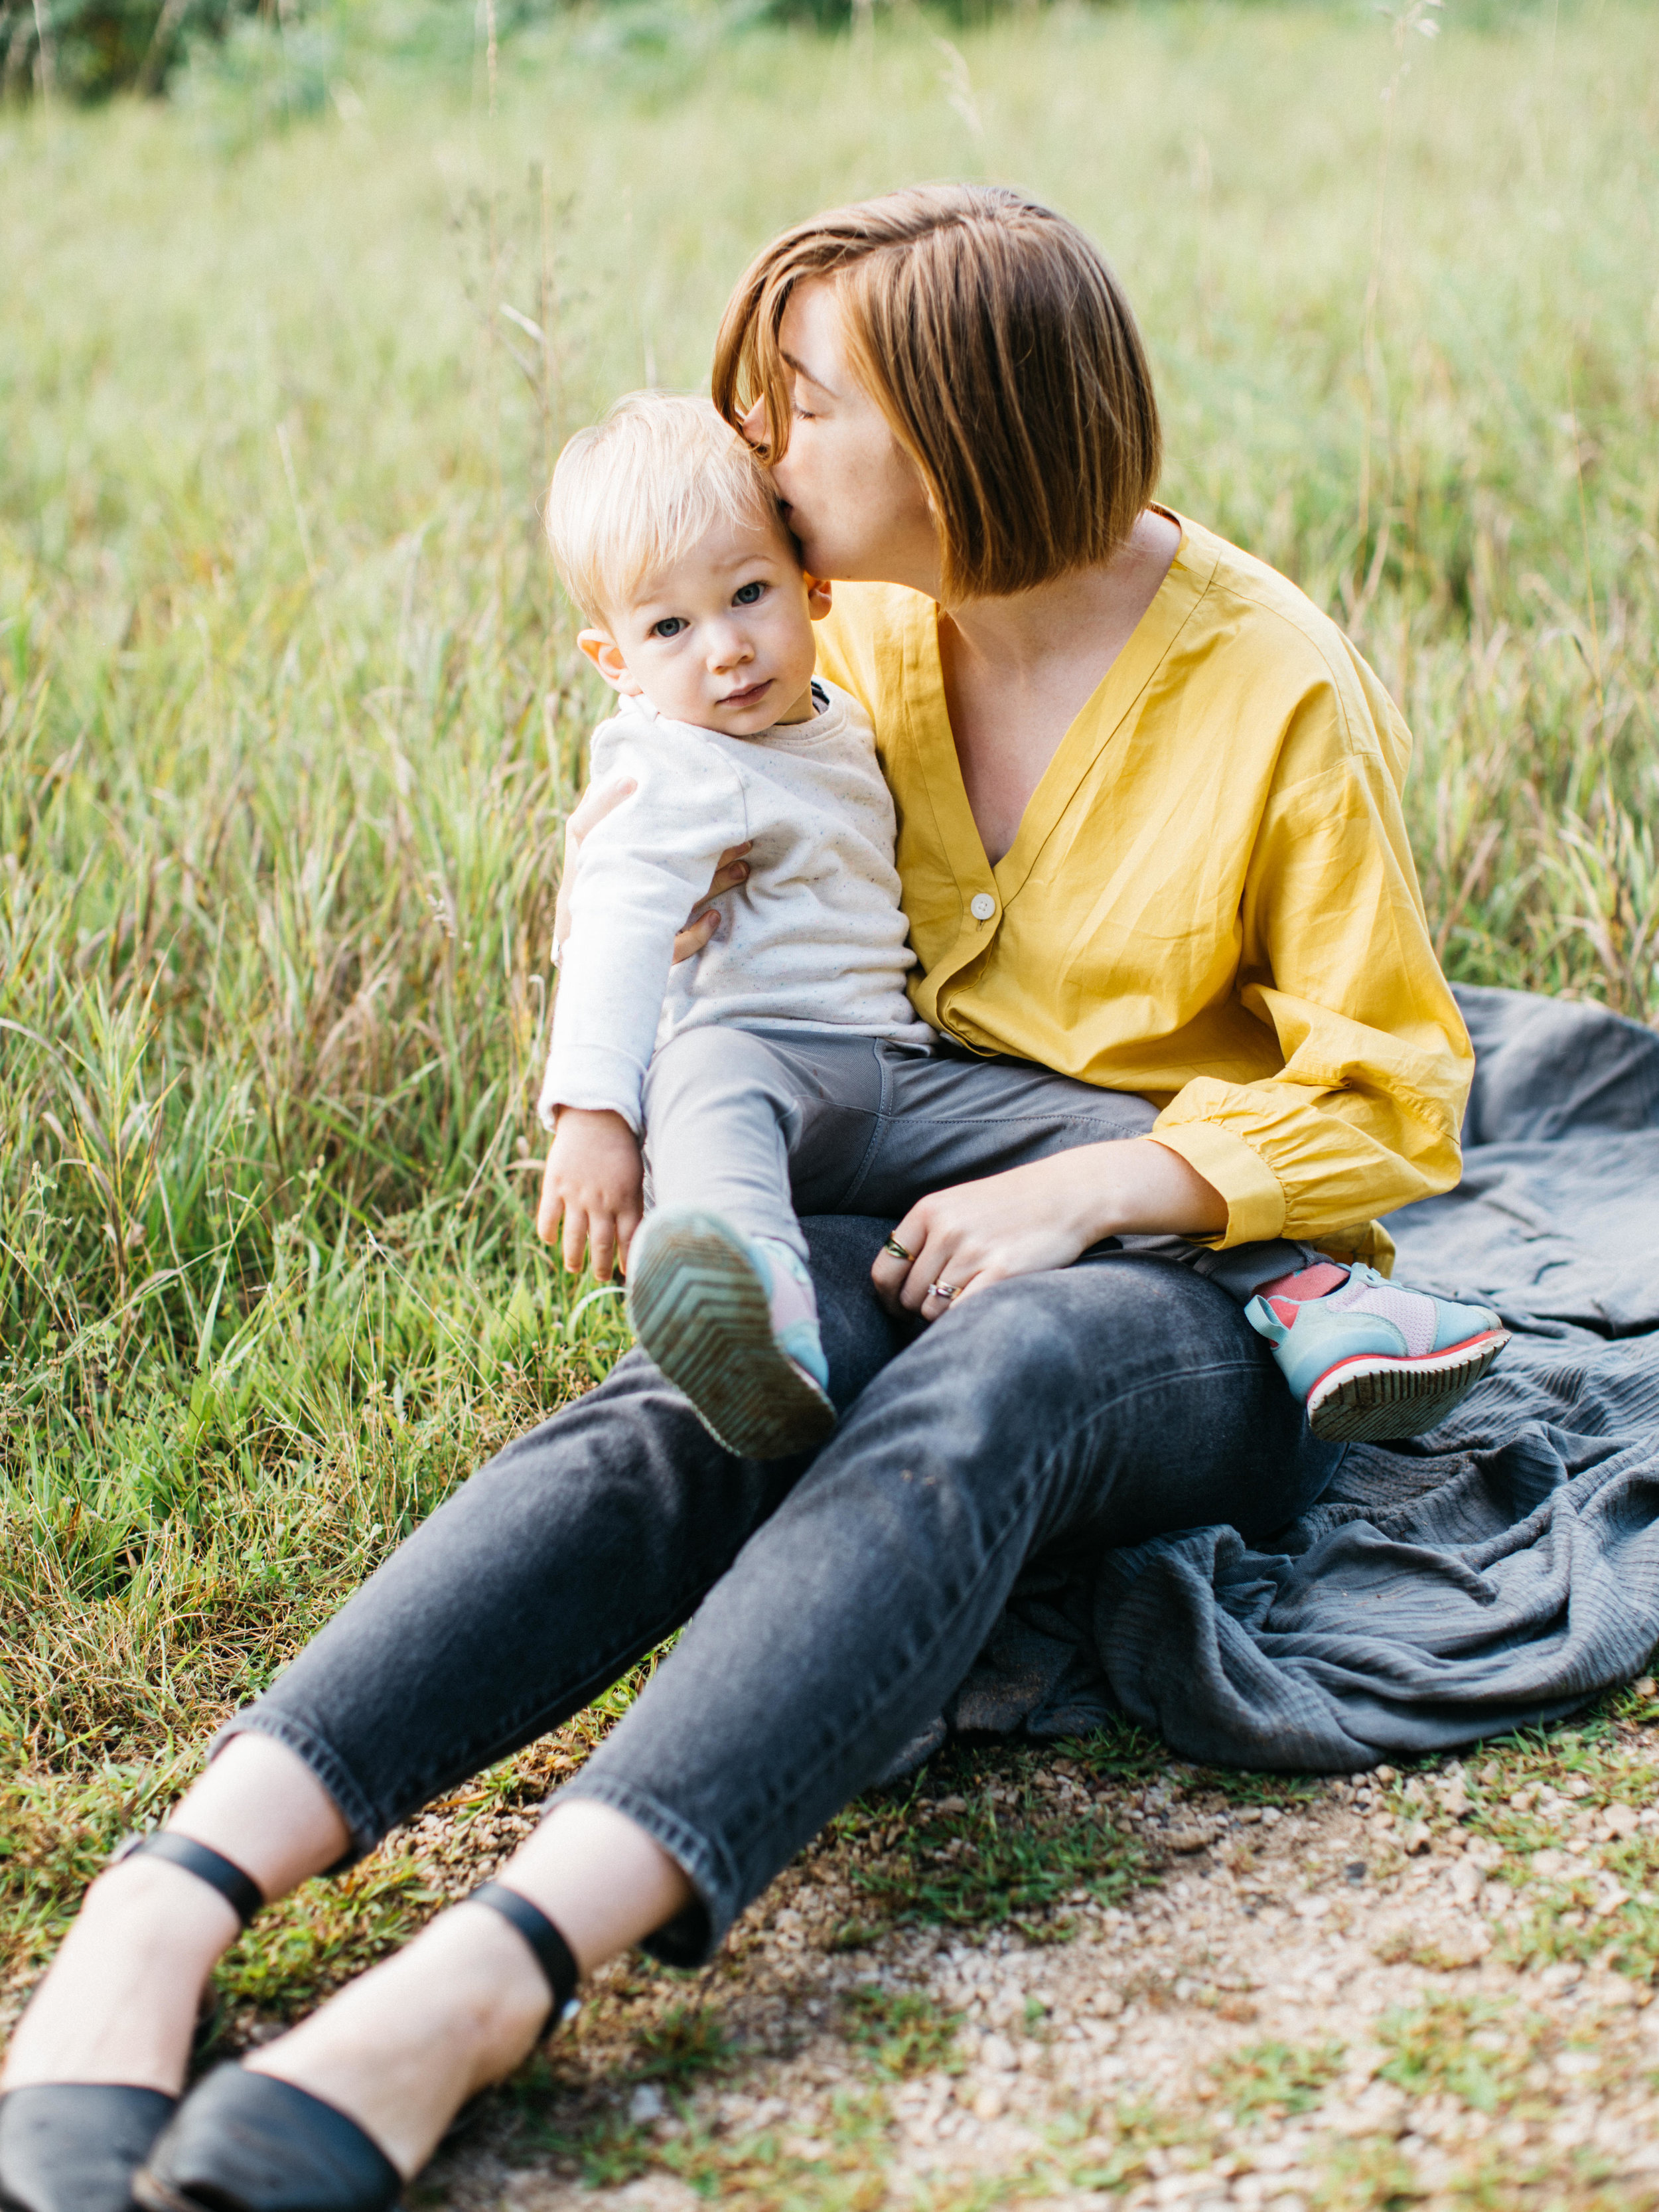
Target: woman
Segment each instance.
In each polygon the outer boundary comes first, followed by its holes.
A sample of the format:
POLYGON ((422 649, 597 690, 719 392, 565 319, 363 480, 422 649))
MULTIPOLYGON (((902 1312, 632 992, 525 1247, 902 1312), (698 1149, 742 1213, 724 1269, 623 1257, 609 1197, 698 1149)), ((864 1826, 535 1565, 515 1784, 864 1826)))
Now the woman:
POLYGON ((929 1198, 896 1224, 839 1218, 811 1225, 840 1430, 811 1463, 732 1461, 636 1353, 599 1389, 501 1454, 404 1545, 262 1699, 238 1717, 166 1830, 103 1875, 14 2039, 0 2114, 0 2195, 27 2212, 122 2212, 131 2187, 145 2207, 352 2209, 390 2204, 470 2094, 520 2063, 586 1972, 632 1942, 691 1965, 822 1823, 914 1739, 967 1672, 1024 1561, 1061 1548, 1073 1561, 1176 1528, 1225 1521, 1258 1537, 1307 1506, 1334 1471, 1236 1304, 1199 1274, 1140 1250, 1078 1257, 1112 1238, 1174 1235, 1227 1249, 1273 1237, 1373 1251, 1369 1216, 1450 1185, 1472 1058, 1430 950, 1398 804, 1408 740, 1382 688, 1334 629, 1284 580, 1152 502, 1159 447, 1152 386, 1128 311, 1098 255, 1069 223, 1012 193, 962 188, 903 193, 802 226, 763 254, 735 295, 717 349, 715 398, 769 453, 811 570, 839 580, 828 662, 883 732, 923 1014, 969 1048, 1035 1060, 1125 1100, 1124 1135, 929 1198), (673 1654, 501 1875, 293 2031, 198 2087, 156 2141, 182 2084, 202 1983, 246 1914, 307 1876, 348 1862, 426 1801, 555 1725, 688 1620, 673 1654), (926 1269, 870 1256, 890 1228, 910 1254, 946 1253, 961 1295, 934 1328, 926 1269))

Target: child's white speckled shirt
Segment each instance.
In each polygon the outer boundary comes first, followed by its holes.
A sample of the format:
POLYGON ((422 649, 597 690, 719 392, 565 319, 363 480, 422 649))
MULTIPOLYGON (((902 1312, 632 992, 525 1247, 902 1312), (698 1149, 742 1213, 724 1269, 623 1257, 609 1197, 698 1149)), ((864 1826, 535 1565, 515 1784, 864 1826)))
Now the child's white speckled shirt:
POLYGON ((904 987, 913 963, 894 863, 895 816, 867 717, 849 695, 819 680, 813 687, 820 713, 744 739, 660 717, 645 701, 631 701, 594 733, 590 769, 594 784, 631 777, 639 788, 581 841, 539 1112, 550 1127, 558 1106, 616 1110, 639 1133, 641 1085, 653 1049, 696 1024, 803 1025, 925 1042, 933 1034, 912 1012, 904 987), (696 959, 672 967, 672 939, 707 889, 720 853, 750 840, 749 881, 719 901, 723 918, 716 937, 696 959))

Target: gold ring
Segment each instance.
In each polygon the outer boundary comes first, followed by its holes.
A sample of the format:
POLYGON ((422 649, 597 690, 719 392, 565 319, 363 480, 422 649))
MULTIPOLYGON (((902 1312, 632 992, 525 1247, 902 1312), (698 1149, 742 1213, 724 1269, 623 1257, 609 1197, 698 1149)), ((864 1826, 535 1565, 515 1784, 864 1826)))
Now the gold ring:
POLYGON ((884 1254, 903 1262, 911 1262, 915 1257, 899 1241, 896 1236, 890 1236, 885 1241, 882 1249, 884 1254))
POLYGON ((947 1304, 959 1294, 959 1287, 941 1280, 929 1284, 929 1294, 937 1297, 947 1304))

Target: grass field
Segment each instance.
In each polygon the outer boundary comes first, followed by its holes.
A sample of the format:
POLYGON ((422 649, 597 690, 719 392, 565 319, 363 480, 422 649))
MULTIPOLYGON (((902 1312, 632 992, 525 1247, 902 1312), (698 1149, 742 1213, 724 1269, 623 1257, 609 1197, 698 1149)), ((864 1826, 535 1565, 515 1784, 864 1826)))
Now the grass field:
POLYGON ((751 27, 714 4, 574 12, 489 47, 467 12, 410 3, 246 33, 185 75, 172 101, 80 112, 51 103, 0 119, 0 1827, 10 1863, 0 1932, 25 1972, 104 1841, 176 1784, 206 1728, 257 1688, 387 1548, 493 1446, 602 1372, 624 1340, 616 1301, 562 1281, 529 1233, 556 857, 592 706, 537 538, 536 500, 561 437, 622 387, 702 380, 723 296, 753 247, 813 206, 921 176, 1008 177, 1055 201, 1103 240, 1136 299, 1158 365, 1170 441, 1165 496, 1281 566, 1346 623, 1406 706, 1419 741, 1409 811, 1431 914, 1453 975, 1595 995, 1645 1019, 1659 1014, 1655 717, 1659 695, 1659 25, 1645 0, 1297 4, 1054 5, 969 27, 887 5, 838 37, 751 27))

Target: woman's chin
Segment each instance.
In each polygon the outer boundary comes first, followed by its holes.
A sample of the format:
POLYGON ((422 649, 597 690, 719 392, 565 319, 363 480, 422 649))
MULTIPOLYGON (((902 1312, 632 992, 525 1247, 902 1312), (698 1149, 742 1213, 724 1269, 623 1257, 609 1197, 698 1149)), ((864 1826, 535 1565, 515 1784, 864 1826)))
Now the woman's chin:
POLYGON ((856 560, 852 558, 853 550, 809 531, 803 534, 798 515, 792 513, 789 520, 805 574, 822 580, 849 580, 859 573, 856 560))

